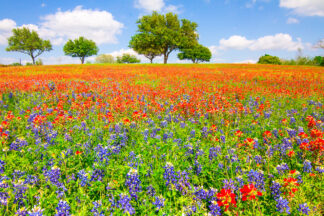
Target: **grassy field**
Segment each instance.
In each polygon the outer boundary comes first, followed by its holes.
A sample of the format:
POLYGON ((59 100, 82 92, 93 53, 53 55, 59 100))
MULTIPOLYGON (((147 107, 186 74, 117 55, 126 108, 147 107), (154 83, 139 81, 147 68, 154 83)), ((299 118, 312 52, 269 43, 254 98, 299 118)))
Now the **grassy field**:
POLYGON ((324 69, 319 67, 254 65, 242 64, 210 64, 188 65, 87 65, 8 67, 0 67, 0 215, 180 215, 322 215, 324 199, 323 173, 324 127, 324 69))

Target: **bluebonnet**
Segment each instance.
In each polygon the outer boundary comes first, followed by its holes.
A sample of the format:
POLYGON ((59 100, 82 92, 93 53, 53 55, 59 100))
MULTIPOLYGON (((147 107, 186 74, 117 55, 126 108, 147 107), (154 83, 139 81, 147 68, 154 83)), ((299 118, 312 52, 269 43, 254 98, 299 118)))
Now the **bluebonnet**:
POLYGON ((141 185, 140 187, 141 182, 139 178, 138 171, 135 169, 131 168, 126 177, 126 181, 125 184, 129 189, 129 190, 131 197, 135 198, 136 201, 137 199, 137 191, 138 193, 141 189, 141 185))
POLYGON ((220 138, 223 143, 227 142, 226 141, 226 139, 224 135, 221 135, 220 138))
POLYGON ((283 172, 289 170, 289 168, 287 164, 285 163, 282 164, 277 166, 276 168, 278 172, 278 174, 282 175, 283 174, 285 173, 283 172))
POLYGON ((303 171, 307 173, 311 173, 312 169, 312 166, 310 161, 309 160, 305 160, 303 164, 303 171))
POLYGON ((270 187, 271 193, 274 198, 277 199, 281 196, 279 195, 283 192, 280 191, 281 187, 280 183, 276 182, 277 181, 272 181, 272 185, 270 187))
POLYGON ((127 212, 131 215, 135 214, 135 210, 130 203, 131 199, 130 197, 126 195, 120 194, 120 198, 117 203, 118 208, 122 209, 123 211, 124 209, 124 213, 128 213, 127 212))
POLYGON ((91 211, 92 212, 94 216, 105 216, 104 211, 100 211, 100 210, 102 206, 101 201, 94 201, 93 204, 94 205, 91 211))
POLYGON ((194 168, 195 174, 198 175, 201 173, 202 169, 202 167, 200 163, 196 160, 195 159, 194 168))
POLYGON ((277 200, 276 198, 277 205, 276 203, 277 212, 278 210, 280 213, 287 212, 285 213, 290 214, 290 209, 288 200, 285 199, 280 196, 277 200))
POLYGON ((147 192, 146 192, 148 195, 152 197, 155 196, 156 192, 153 186, 152 187, 151 185, 147 187, 147 192))
POLYGON ((81 186, 83 187, 87 185, 89 185, 89 178, 88 180, 89 174, 84 171, 85 170, 80 170, 78 173, 78 178, 79 178, 81 182, 80 183, 81 186))
POLYGON ((317 167, 315 170, 322 174, 324 171, 324 167, 317 167))
POLYGON ((309 215, 310 210, 308 206, 307 207, 307 203, 302 203, 304 204, 300 204, 298 210, 299 211, 304 214, 309 215))
POLYGON ((7 206, 6 205, 8 204, 8 200, 9 196, 7 192, 0 192, 0 204, 7 206))
POLYGON ((238 183, 238 187, 240 188, 244 186, 244 181, 242 177, 240 176, 239 176, 235 178, 238 183))
POLYGON ((91 181, 102 181, 102 180, 104 176, 104 170, 100 169, 95 169, 92 173, 90 180, 91 181))
POLYGON ((5 169, 4 167, 6 163, 4 161, 0 160, 0 174, 4 173, 5 169))
POLYGON ((221 147, 217 146, 215 147, 211 147, 209 150, 209 159, 212 160, 215 158, 217 158, 218 154, 222 153, 221 152, 221 147))
POLYGON ((60 200, 57 207, 56 208, 57 214, 56 212, 55 216, 69 216, 70 214, 70 207, 66 201, 60 200))
POLYGON ((250 183, 254 183, 255 187, 259 190, 265 191, 264 190, 264 175, 262 171, 254 171, 252 168, 248 174, 248 180, 250 183))
POLYGON ((24 206, 24 199, 26 202, 26 198, 25 193, 26 192, 28 188, 23 184, 20 182, 17 184, 13 184, 13 192, 15 196, 14 203, 17 203, 19 207, 24 206))
POLYGON ((27 216, 28 214, 27 209, 26 211, 25 207, 23 207, 18 210, 17 211, 15 214, 15 215, 20 216, 27 216))
POLYGON ((223 215, 221 213, 221 209, 217 203, 217 202, 213 200, 213 202, 212 200, 209 206, 209 209, 210 211, 208 215, 209 216, 209 215, 214 216, 219 216, 223 215))
POLYGON ((59 181, 61 177, 61 172, 59 168, 54 166, 55 167, 53 167, 49 170, 46 171, 44 175, 46 176, 46 180, 51 182, 52 184, 58 186, 56 187, 61 187, 62 185, 63 184, 59 181))
POLYGON ((161 196, 157 197, 159 196, 155 196, 155 202, 154 200, 153 204, 156 208, 158 212, 161 208, 165 207, 164 206, 164 203, 165 199, 161 196))
POLYGON ((224 186, 223 188, 227 189, 231 189, 232 191, 236 191, 237 189, 238 188, 234 185, 234 181, 231 179, 227 180, 229 179, 225 179, 223 180, 224 186))
POLYGON ((28 215, 31 216, 43 216, 43 213, 41 212, 45 211, 39 207, 35 206, 34 206, 32 210, 28 212, 28 215))
POLYGON ((195 190, 194 195, 195 195, 197 199, 202 200, 203 200, 207 199, 208 195, 208 191, 207 191, 202 187, 197 187, 199 188, 195 188, 195 190))
POLYGON ((255 163, 260 164, 262 163, 262 157, 260 155, 256 155, 254 158, 255 163))
POLYGON ((165 167, 163 167, 165 171, 164 172, 163 176, 166 181, 166 186, 171 186, 171 185, 176 183, 178 178, 179 178, 179 177, 175 171, 174 168, 173 164, 172 164, 168 162, 167 162, 165 167))

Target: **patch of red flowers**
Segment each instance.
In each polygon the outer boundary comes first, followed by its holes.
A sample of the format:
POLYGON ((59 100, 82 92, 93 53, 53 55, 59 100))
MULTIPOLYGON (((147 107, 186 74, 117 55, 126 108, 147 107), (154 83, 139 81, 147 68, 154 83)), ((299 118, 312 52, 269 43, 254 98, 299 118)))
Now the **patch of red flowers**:
POLYGON ((75 154, 78 155, 82 154, 84 152, 80 151, 77 150, 75 154))
POLYGON ((225 189, 223 188, 217 195, 218 200, 217 202, 220 207, 223 206, 225 207, 225 211, 227 211, 230 206, 236 207, 236 201, 235 196, 237 196, 233 193, 232 193, 231 189, 225 189))
MULTIPOLYGON (((287 191, 291 197, 294 197, 294 193, 298 191, 298 189, 299 183, 297 182, 298 180, 294 178, 290 177, 286 178, 285 177, 283 187, 286 188, 287 191)), ((283 193, 286 194, 286 192, 283 193)))
POLYGON ((257 190, 253 184, 248 184, 250 185, 244 185, 243 188, 240 189, 240 191, 242 194, 242 201, 251 200, 255 200, 253 199, 257 200, 256 196, 262 196, 262 192, 258 191, 257 190))

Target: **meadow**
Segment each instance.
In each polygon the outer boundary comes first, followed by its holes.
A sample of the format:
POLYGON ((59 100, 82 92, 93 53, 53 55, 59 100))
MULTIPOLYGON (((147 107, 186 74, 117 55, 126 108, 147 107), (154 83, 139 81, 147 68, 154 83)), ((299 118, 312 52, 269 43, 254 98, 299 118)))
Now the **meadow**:
POLYGON ((319 67, 228 64, 209 64, 189 65, 83 65, 4 67, 0 69, 0 215, 65 215, 263 215, 323 215, 324 193, 323 179, 324 121, 324 69, 319 67))

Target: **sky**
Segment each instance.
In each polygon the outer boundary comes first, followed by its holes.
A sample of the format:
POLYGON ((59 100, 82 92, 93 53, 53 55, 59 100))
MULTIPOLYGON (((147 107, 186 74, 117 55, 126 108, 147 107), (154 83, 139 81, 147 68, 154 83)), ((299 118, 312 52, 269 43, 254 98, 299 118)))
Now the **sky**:
MULTIPOLYGON (((8 44, 7 38, 11 36, 13 28, 27 27, 38 32, 42 39, 49 39, 53 46, 53 50, 42 54, 39 58, 43 60, 44 64, 62 64, 79 63, 80 59, 64 56, 63 47, 68 39, 74 39, 83 36, 96 42, 99 48, 99 54, 110 54, 117 56, 126 53, 137 54, 127 46, 131 38, 137 31, 136 21, 144 15, 148 15, 155 11, 162 13, 172 12, 177 13, 180 19, 185 18, 198 24, 199 43, 209 48, 213 54, 211 62, 220 63, 252 63, 257 61, 259 57, 265 54, 275 55, 287 59, 295 58, 298 54, 298 49, 302 50, 301 55, 312 57, 318 55, 324 55, 324 50, 314 48, 314 44, 324 38, 324 0, 117 0, 75 0, 71 1, 63 0, 0 0, 0 64, 8 64, 22 60, 22 63, 31 62, 31 58, 27 55, 16 52, 9 52, 5 51, 8 44)), ((177 52, 173 51, 169 59, 169 63, 187 63, 177 59, 177 52)), ((87 57, 86 61, 94 62, 95 56, 87 57)), ((143 56, 138 56, 144 63, 149 61, 143 56)), ((159 63, 163 61, 161 57, 153 61, 159 63)))

